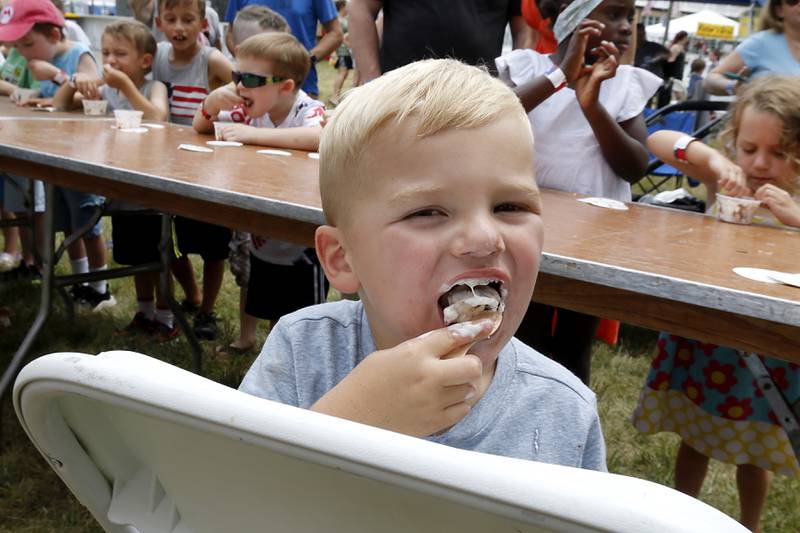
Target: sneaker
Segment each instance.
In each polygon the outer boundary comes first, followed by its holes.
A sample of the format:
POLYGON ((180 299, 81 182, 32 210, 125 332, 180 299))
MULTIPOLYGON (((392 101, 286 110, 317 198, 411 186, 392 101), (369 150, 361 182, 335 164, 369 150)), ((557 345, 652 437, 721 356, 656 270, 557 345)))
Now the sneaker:
POLYGON ((41 274, 38 268, 33 265, 28 265, 22 261, 17 266, 9 271, 0 272, 0 281, 9 281, 21 279, 41 280, 41 274))
POLYGON ((217 315, 213 311, 208 313, 199 313, 195 316, 193 329, 195 336, 199 339, 213 340, 216 338, 217 328, 217 315))
POLYGON ((96 312, 108 307, 114 306, 117 303, 107 286, 105 293, 100 293, 89 285, 83 286, 78 285, 80 288, 75 291, 79 297, 78 301, 81 306, 89 309, 93 312, 96 312))
POLYGON ((151 337, 158 343, 164 343, 176 338, 179 332, 177 325, 173 324, 171 328, 167 325, 154 319, 152 322, 151 337))
POLYGON ((20 262, 20 258, 6 252, 2 252, 0 255, 0 272, 7 272, 12 270, 18 266, 20 262))
POLYGON ((141 312, 137 312, 130 323, 124 329, 116 330, 113 334, 114 337, 128 337, 136 335, 147 335, 153 333, 156 326, 155 321, 149 319, 141 312))
POLYGON ((195 314, 199 311, 200 305, 192 302, 187 299, 183 299, 179 304, 179 307, 186 313, 191 314, 195 314))

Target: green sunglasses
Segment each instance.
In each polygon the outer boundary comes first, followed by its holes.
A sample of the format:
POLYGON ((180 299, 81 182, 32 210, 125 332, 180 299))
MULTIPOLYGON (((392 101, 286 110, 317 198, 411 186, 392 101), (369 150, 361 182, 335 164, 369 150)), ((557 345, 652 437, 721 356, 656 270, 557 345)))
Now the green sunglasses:
POLYGON ((277 76, 265 76, 233 70, 231 74, 232 80, 235 84, 241 83, 246 88, 257 88, 269 84, 283 82, 285 78, 277 76))

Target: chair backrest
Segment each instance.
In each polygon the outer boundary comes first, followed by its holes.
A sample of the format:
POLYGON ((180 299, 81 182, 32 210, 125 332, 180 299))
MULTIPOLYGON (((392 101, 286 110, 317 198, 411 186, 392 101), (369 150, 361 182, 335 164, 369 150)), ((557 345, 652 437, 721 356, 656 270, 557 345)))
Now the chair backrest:
POLYGON ((373 532, 427 531, 492 532, 693 532, 697 531, 746 532, 732 519, 701 502, 663 486, 633 478, 464 451, 253 397, 148 357, 130 352, 109 352, 94 356, 72 353, 51 354, 35 360, 23 369, 15 384, 13 400, 18 417, 31 440, 74 494, 109 532, 373 532))

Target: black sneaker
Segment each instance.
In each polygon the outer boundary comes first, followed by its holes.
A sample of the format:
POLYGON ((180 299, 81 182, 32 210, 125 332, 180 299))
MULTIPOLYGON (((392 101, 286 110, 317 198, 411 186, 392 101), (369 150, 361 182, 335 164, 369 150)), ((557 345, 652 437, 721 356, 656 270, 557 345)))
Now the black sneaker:
POLYGON ((107 286, 105 293, 101 293, 88 285, 86 286, 75 286, 80 288, 76 291, 80 297, 79 302, 81 306, 91 310, 92 312, 96 312, 108 307, 114 306, 117 303, 107 286))
POLYGON ((199 311, 200 305, 192 302, 187 299, 183 299, 179 304, 179 306, 185 313, 194 315, 199 311))
POLYGON ((124 329, 116 330, 113 334, 114 337, 128 337, 136 335, 147 335, 152 334, 156 326, 156 322, 147 318, 143 312, 137 312, 130 323, 124 329))
POLYGON ((195 316, 193 329, 195 336, 199 339, 213 340, 216 338, 217 328, 217 315, 213 311, 208 313, 199 313, 195 316))

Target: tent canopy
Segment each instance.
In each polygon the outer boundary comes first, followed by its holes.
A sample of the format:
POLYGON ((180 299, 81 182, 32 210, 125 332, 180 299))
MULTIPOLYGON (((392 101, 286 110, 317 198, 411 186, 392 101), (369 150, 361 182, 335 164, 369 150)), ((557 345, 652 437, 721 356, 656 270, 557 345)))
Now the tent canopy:
MULTIPOLYGON (((699 23, 709 24, 719 26, 727 26, 733 28, 733 37, 737 38, 739 30, 739 22, 735 20, 727 18, 712 11, 706 10, 695 13, 670 20, 669 31, 667 38, 672 39, 678 32, 685 31, 690 35, 696 35, 699 23)), ((657 40, 663 37, 665 29, 665 25, 660 23, 652 25, 646 27, 646 33, 649 39, 657 40)))

